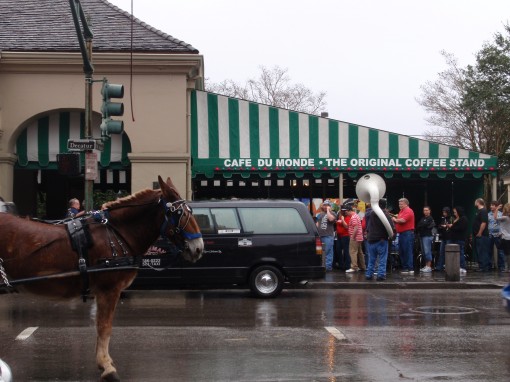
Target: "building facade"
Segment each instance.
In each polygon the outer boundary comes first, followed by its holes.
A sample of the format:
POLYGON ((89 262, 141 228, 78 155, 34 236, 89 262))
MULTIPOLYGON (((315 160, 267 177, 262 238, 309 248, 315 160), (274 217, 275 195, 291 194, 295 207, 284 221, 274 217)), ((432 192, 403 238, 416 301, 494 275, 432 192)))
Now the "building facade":
MULTIPOLYGON (((43 189, 49 205, 46 217, 54 218, 65 210, 67 197, 83 197, 83 178, 69 179, 59 175, 56 169, 56 154, 68 152, 66 140, 83 137, 83 116, 85 105, 85 84, 82 58, 68 0, 28 0, 21 3, 10 0, 0 0, 0 194, 7 200, 15 200, 23 214, 35 215, 38 195, 43 189)), ((124 84, 124 133, 105 141, 105 150, 98 153, 99 179, 95 181, 97 186, 112 184, 112 189, 121 188, 129 191, 152 187, 158 176, 171 176, 184 197, 191 197, 191 173, 189 121, 190 107, 190 90, 203 87, 203 58, 194 47, 153 28, 104 0, 81 0, 82 7, 94 34, 92 58, 94 69, 93 101, 92 137, 100 137, 101 105, 101 80, 105 77, 112 83, 124 84)))
MULTIPOLYGON (((395 205, 399 197, 407 197, 417 212, 427 203, 438 213, 443 206, 463 205, 469 207, 474 199, 482 195, 484 178, 496 179, 497 159, 492 156, 349 123, 226 97, 202 91, 204 75, 203 58, 194 47, 153 28, 104 0, 80 0, 94 35, 92 42, 94 70, 92 136, 101 137, 101 79, 124 85, 124 132, 104 141, 104 149, 97 152, 99 175, 94 184, 94 189, 132 192, 153 187, 158 175, 171 177, 183 196, 190 199, 231 198, 293 198, 305 200, 355 197, 355 180, 369 171, 385 176, 390 205, 395 205)), ((68 0, 26 0, 21 4, 13 0, 0 0, 0 196, 15 201, 22 214, 58 218, 65 212, 67 200, 72 197, 83 198, 83 176, 71 177, 60 175, 57 170, 56 155, 68 152, 67 141, 84 137, 85 81, 82 58, 68 0), (37 211, 43 198, 46 211, 37 211)))
POLYGON ((475 199, 482 196, 485 178, 497 179, 497 158, 489 155, 354 124, 241 100, 201 91, 193 91, 191 105, 192 152, 194 185, 194 197, 198 199, 207 198, 249 197, 268 198, 294 198, 306 201, 329 198, 342 200, 356 197, 355 188, 357 179, 365 173, 377 173, 384 177, 386 182, 388 203, 394 212, 398 211, 398 198, 405 197, 409 199, 418 216, 424 205, 430 205, 438 218, 444 206, 463 205, 469 212, 475 199))

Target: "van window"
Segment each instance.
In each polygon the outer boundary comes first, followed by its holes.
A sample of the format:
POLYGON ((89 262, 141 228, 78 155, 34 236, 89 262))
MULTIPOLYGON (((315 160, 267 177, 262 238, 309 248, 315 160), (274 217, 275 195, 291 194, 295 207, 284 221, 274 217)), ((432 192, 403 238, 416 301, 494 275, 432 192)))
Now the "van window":
POLYGON ((199 226, 202 234, 211 234, 215 233, 222 234, 239 233, 241 231, 235 208, 203 208, 197 207, 193 209, 193 215, 199 226), (216 232, 215 225, 216 224, 217 231, 216 232))
POLYGON ((306 227, 298 211, 294 208, 276 207, 270 208, 238 208, 242 223, 247 233, 260 234, 304 234, 308 232, 306 227))
POLYGON ((193 208, 193 216, 199 226, 200 230, 202 234, 211 234, 215 233, 214 225, 212 217, 208 208, 193 208))
POLYGON ((210 211, 214 221, 216 223, 217 233, 219 234, 223 234, 240 233, 240 225, 237 216, 235 208, 211 208, 210 211))

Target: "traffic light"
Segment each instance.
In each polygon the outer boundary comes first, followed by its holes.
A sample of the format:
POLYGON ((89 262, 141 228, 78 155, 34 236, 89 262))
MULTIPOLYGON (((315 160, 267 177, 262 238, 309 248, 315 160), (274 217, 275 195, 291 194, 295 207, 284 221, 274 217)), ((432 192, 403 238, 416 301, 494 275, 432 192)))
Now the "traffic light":
POLYGON ((104 78, 101 92, 103 99, 101 110, 102 114, 102 122, 100 127, 102 132, 102 136, 110 136, 110 134, 119 134, 123 132, 123 121, 111 119, 111 116, 122 116, 124 112, 124 105, 120 102, 112 102, 110 98, 123 98, 124 94, 124 86, 119 84, 110 84, 106 78, 104 78))
POLYGON ((80 175, 81 171, 80 154, 76 153, 62 153, 57 155, 57 163, 58 173, 61 175, 72 176, 76 176, 80 175))

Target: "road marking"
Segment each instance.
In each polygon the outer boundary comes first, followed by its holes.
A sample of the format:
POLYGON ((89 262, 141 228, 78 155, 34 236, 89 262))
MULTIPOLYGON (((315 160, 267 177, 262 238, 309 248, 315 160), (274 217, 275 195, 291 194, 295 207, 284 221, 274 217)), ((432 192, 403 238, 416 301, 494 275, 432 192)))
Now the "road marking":
POLYGON ((347 341, 347 339, 343 333, 341 331, 334 327, 325 327, 326 330, 332 335, 336 338, 341 341, 347 341))
POLYGON ((16 338, 16 340, 20 340, 21 341, 28 339, 38 328, 39 327, 28 327, 20 333, 16 338))

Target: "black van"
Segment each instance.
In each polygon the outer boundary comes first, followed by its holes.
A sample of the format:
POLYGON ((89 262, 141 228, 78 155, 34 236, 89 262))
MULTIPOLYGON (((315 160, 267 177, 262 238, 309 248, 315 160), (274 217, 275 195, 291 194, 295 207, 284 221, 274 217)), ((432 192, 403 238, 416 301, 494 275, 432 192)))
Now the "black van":
POLYGON ((322 253, 322 244, 312 217, 304 204, 297 201, 257 201, 237 200, 226 201, 190 202, 194 216, 200 226, 204 242, 204 256, 194 264, 188 262, 181 258, 166 240, 161 240, 149 249, 148 255, 143 258, 141 268, 131 288, 161 287, 175 285, 185 286, 195 284, 209 285, 228 284, 247 285, 257 297, 274 297, 280 293, 286 280, 293 283, 312 279, 323 278, 325 274, 322 253))

